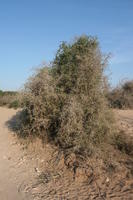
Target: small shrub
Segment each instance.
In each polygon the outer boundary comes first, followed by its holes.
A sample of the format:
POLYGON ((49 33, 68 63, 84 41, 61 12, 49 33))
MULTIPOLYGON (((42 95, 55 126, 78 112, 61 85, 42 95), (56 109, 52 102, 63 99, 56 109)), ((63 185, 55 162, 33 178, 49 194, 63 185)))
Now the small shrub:
POLYGON ((3 94, 3 91, 1 89, 0 92, 0 98, 3 94))
POLYGON ((20 107, 20 104, 18 100, 16 100, 12 101, 9 105, 9 108, 15 108, 16 109, 20 107))
POLYGON ((5 91, 1 91, 0 94, 0 106, 6 106, 10 108, 14 108, 16 109, 20 107, 21 107, 20 94, 18 92, 8 91, 3 92, 5 91))
POLYGON ((127 154, 129 155, 133 155, 133 140, 126 135, 125 134, 124 132, 121 132, 115 135, 114 136, 114 141, 113 139, 115 147, 122 152, 127 154))
POLYGON ((111 107, 115 108, 124 109, 133 109, 133 81, 131 80, 126 82, 120 86, 112 90, 108 95, 108 99, 111 106, 111 107))

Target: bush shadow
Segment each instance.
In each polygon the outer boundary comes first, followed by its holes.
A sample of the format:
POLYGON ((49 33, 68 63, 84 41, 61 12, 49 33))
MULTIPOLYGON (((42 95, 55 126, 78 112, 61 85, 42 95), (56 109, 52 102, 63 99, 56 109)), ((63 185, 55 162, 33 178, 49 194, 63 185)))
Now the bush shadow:
POLYGON ((21 132, 22 124, 21 126, 22 121, 22 117, 23 111, 18 111, 12 118, 7 121, 6 122, 5 124, 8 129, 13 132, 14 132, 15 135, 21 138, 25 138, 25 137, 21 132))

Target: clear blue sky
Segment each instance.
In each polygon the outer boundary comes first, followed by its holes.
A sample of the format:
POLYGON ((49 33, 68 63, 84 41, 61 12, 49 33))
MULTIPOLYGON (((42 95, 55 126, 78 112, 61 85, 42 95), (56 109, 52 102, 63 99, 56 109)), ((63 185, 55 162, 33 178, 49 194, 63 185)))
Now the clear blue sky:
POLYGON ((49 61, 53 59, 61 41, 70 41, 76 36, 83 34, 87 34, 97 36, 99 39, 101 48, 104 53, 112 52, 112 57, 109 64, 110 69, 107 73, 111 73, 110 80, 113 86, 117 84, 123 78, 133 79, 133 0, 0 0, 0 88, 4 90, 15 90, 20 88, 31 73, 31 69, 39 65, 44 61, 49 61))

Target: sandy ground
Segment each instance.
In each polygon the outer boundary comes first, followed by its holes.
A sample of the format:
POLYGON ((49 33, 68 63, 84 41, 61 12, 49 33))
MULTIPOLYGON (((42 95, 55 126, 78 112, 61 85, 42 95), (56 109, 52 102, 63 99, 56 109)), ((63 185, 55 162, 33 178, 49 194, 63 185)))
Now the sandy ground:
MULTIPOLYGON (((15 115, 17 111, 10 109, 4 108, 0 108, 0 200, 39 200, 43 199, 52 200, 77 200, 98 199, 96 200, 105 199, 111 199, 124 200, 133 199, 133 183, 129 184, 132 180, 125 179, 118 181, 114 182, 114 178, 112 178, 112 183, 110 178, 103 176, 103 181, 99 183, 99 187, 97 186, 98 182, 93 182, 90 171, 88 173, 90 175, 87 183, 82 181, 81 176, 77 176, 74 180, 72 174, 69 170, 65 169, 61 159, 61 163, 59 165, 60 168, 58 168, 56 163, 50 167, 50 159, 53 163, 54 155, 57 151, 47 145, 41 152, 39 144, 40 143, 36 143, 37 149, 39 145, 39 154, 37 153, 33 154, 33 144, 32 147, 29 146, 28 150, 23 147, 26 147, 20 144, 14 134, 7 125, 7 122, 15 115), (38 182, 37 179, 41 174, 42 178, 42 182, 38 182), (44 173, 40 173, 42 168, 44 169, 44 173), (102 189, 100 193, 100 188, 102 189), (30 151, 32 152, 30 155, 30 151)), ((120 127, 128 132, 126 133, 133 135, 133 111, 120 111, 115 110, 116 118, 120 127)), ((77 173, 82 175, 82 169, 77 173)), ((57 162, 57 155, 56 160, 57 162)))
POLYGON ((114 110, 115 116, 116 116, 116 120, 120 129, 124 130, 125 133, 133 137, 133 110, 114 110))
POLYGON ((16 114, 16 111, 12 109, 2 108, 0 108, 0 200, 32 200, 31 195, 29 191, 30 183, 32 180, 34 176, 34 168, 29 169, 29 164, 32 164, 29 162, 26 163, 25 156, 24 152, 13 136, 13 134, 8 128, 6 124, 9 119, 11 119, 12 116, 16 114))

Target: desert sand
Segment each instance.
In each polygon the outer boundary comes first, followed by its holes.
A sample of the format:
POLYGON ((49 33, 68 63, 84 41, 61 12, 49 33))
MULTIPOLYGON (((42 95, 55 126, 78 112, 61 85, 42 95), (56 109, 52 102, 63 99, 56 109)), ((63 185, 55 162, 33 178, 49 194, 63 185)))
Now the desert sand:
POLYGON ((7 122, 12 116, 16 114, 17 111, 10 109, 4 108, 0 108, 0 200, 25 200, 32 199, 29 197, 31 197, 29 193, 25 191, 27 186, 27 179, 30 183, 31 175, 32 174, 30 171, 27 164, 24 161, 24 153, 21 148, 20 146, 15 139, 14 135, 13 137, 13 132, 10 131, 7 126, 7 122))

